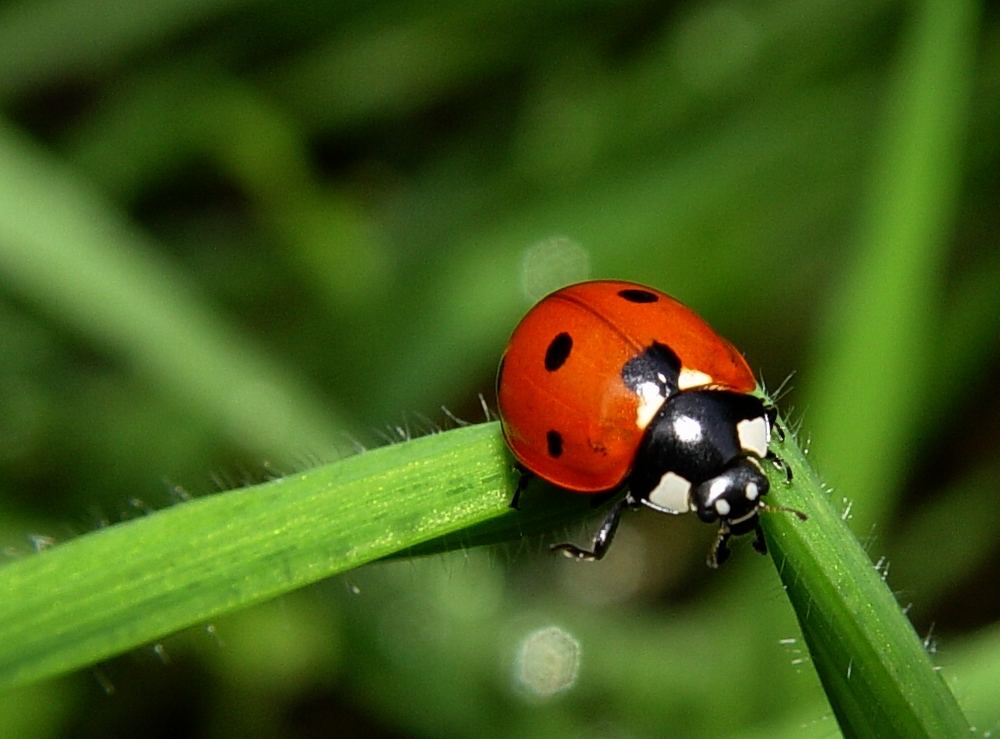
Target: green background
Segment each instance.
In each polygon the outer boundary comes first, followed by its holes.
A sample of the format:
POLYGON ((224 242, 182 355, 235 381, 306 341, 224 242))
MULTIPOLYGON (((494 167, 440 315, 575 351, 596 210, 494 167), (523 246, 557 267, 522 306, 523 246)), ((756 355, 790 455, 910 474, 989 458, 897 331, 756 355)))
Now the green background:
MULTIPOLYGON (((770 389, 795 372, 781 409, 801 424, 815 464, 936 658, 978 730, 1000 730, 997 463, 1000 180, 1000 16, 990 6, 953 21, 976 3, 795 0, 664 3, 304 3, 38 0, 0 7, 0 545, 8 558, 180 501, 307 468, 337 456, 484 416, 478 393, 492 406, 493 371, 511 327, 536 298, 566 282, 591 277, 639 279, 684 299, 741 348, 770 389)), ((701 564, 713 532, 695 520, 630 516, 608 558, 586 567, 546 555, 546 539, 371 566, 170 638, 82 673, 14 691, 0 699, 0 736, 80 736, 829 736, 837 731, 773 568, 741 545, 723 572, 711 573, 701 564), (552 626, 578 645, 579 673, 573 688, 546 698, 518 684, 517 658, 534 633, 552 626)))

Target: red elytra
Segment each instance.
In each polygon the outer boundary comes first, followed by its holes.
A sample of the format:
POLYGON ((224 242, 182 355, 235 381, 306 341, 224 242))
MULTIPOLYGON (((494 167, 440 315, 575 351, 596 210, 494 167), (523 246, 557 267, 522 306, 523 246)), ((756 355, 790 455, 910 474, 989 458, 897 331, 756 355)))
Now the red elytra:
POLYGON ((620 486, 628 475, 645 431, 662 398, 654 397, 655 406, 647 410, 642 388, 630 387, 622 373, 627 364, 654 346, 666 347, 681 364, 672 391, 704 388, 749 393, 757 387, 752 372, 741 354, 690 308, 662 292, 633 282, 601 280, 571 285, 548 295, 533 307, 515 329, 501 361, 497 381, 498 403, 505 437, 511 451, 525 468, 559 487, 586 493, 604 492, 620 486))

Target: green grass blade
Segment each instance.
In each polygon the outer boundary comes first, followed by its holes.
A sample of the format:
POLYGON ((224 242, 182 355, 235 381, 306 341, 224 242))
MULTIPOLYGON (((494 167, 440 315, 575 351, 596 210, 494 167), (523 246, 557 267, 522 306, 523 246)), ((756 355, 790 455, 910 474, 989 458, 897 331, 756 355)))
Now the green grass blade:
POLYGON ((89 184, 0 122, 0 273, 7 287, 20 293, 142 373, 224 431, 237 444, 270 455, 286 455, 290 459, 335 448, 347 423, 327 404, 214 315, 211 307, 202 303, 187 277, 158 255, 158 249, 89 184))
MULTIPOLYGON (((514 540, 524 531, 568 523, 590 509, 585 496, 545 497, 547 504, 525 506, 515 515, 506 507, 516 478, 496 424, 484 424, 442 433, 382 448, 284 479, 191 502, 84 536, 0 569, 0 590, 8 596, 0 603, 0 684, 24 683, 86 665, 192 625, 390 554, 450 548, 495 520, 492 538, 514 540)), ((765 517, 767 538, 829 699, 845 733, 855 735, 956 736, 968 730, 965 719, 883 580, 829 502, 798 448, 789 440, 779 450, 796 474, 791 487, 776 481, 772 499, 804 509, 811 517, 806 523, 777 512, 765 517)))
POLYGON ((904 41, 897 78, 890 92, 890 112, 869 198, 871 204, 860 234, 860 253, 844 278, 844 288, 828 315, 826 339, 817 346, 821 358, 811 375, 817 380, 804 404, 816 440, 816 457, 831 482, 849 493, 855 501, 855 526, 863 532, 891 509, 892 495, 915 447, 913 435, 921 433, 922 400, 933 372, 943 372, 945 366, 934 363, 941 353, 935 334, 945 329, 939 321, 943 292, 940 281, 961 168, 961 142, 966 127, 978 10, 975 0, 925 0, 915 4, 911 29, 904 41), (864 409, 864 423, 858 423, 858 409, 864 409))
POLYGON ((276 481, 187 502, 142 518, 99 530, 0 568, 0 685, 24 683, 87 665, 192 625, 507 512, 514 474, 495 423, 465 428, 375 450, 276 481))
POLYGON ((793 483, 787 487, 776 473, 772 479, 775 501, 799 508, 810 516, 806 523, 779 512, 766 515, 763 526, 779 572, 795 611, 814 665, 843 732, 848 736, 955 737, 969 734, 969 726, 956 701, 882 577, 845 523, 845 517, 835 510, 799 447, 790 439, 776 448, 794 473, 793 483))

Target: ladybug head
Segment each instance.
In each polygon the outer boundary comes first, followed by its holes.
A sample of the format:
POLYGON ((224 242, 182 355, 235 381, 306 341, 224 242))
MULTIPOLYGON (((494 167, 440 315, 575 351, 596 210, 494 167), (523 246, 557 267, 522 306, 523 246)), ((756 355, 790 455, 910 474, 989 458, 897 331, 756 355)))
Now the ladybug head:
POLYGON ((769 482, 755 459, 745 456, 719 474, 701 483, 692 490, 691 503, 700 519, 706 522, 720 521, 719 533, 708 557, 708 565, 715 569, 729 557, 728 540, 731 536, 755 532, 754 547, 760 553, 766 553, 766 546, 758 517, 759 512, 764 508, 763 497, 769 490, 769 482))
POLYGON ((793 514, 802 521, 807 520, 806 514, 793 508, 767 504, 763 500, 769 489, 769 483, 755 457, 742 458, 718 475, 696 486, 692 492, 692 504, 700 519, 706 522, 720 521, 719 533, 707 559, 709 567, 716 568, 729 557, 728 541, 730 537, 755 532, 753 548, 761 554, 767 554, 767 548, 759 520, 759 512, 782 511, 793 514))
POLYGON ((745 457, 739 459, 732 465, 719 474, 699 484, 692 489, 691 503, 699 518, 708 523, 720 520, 727 525, 731 534, 739 535, 754 530, 757 513, 762 504, 762 498, 769 492, 769 482, 755 459, 745 457))

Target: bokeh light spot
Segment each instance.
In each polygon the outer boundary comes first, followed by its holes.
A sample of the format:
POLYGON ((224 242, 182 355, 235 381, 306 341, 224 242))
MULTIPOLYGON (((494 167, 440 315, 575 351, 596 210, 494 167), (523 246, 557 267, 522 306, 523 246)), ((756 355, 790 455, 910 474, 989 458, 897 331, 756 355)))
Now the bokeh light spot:
POLYGON ((557 626, 548 626, 529 633, 520 643, 515 664, 515 677, 517 685, 532 697, 539 699, 548 699, 571 688, 576 682, 580 664, 580 643, 572 634, 557 626))
POLYGON ((555 236, 537 242, 527 247, 523 253, 521 263, 521 283, 524 296, 533 303, 558 288, 571 283, 587 279, 590 271, 590 257, 588 251, 576 241, 564 236, 555 236))

